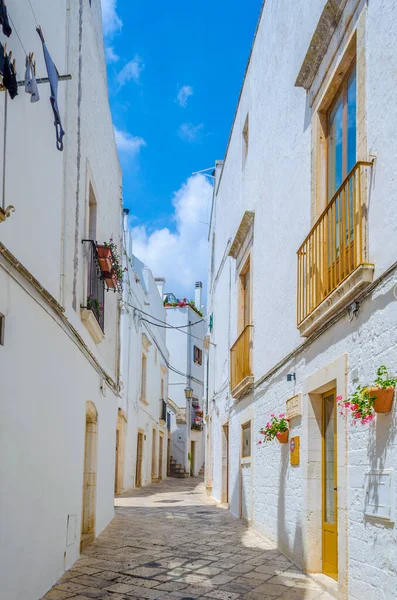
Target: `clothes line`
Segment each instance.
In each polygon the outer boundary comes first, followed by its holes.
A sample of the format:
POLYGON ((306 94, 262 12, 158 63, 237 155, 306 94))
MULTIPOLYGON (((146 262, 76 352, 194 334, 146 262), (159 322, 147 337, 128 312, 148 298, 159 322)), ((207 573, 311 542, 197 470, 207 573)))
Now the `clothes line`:
MULTIPOLYGON (((37 78, 36 80, 37 84, 42 84, 51 82, 50 81, 50 80, 47 76, 43 78, 37 78)), ((66 74, 68 75, 64 75, 58 76, 58 80, 61 81, 71 80, 72 79, 72 75, 70 74, 66 74)), ((17 81, 18 88, 19 87, 25 86, 25 80, 19 80, 21 81, 17 81)), ((6 91, 6 89, 4 86, 0 85, 0 91, 6 91)))

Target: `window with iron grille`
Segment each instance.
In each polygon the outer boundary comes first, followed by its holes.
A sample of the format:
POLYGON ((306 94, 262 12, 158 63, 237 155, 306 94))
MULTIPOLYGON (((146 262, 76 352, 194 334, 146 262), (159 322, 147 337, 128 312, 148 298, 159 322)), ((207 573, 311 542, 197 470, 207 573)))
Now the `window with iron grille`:
POLYGON ((83 240, 85 243, 87 251, 87 257, 88 275, 86 308, 92 311, 102 331, 104 332, 104 315, 105 293, 105 284, 101 268, 99 263, 96 244, 93 240, 83 240))

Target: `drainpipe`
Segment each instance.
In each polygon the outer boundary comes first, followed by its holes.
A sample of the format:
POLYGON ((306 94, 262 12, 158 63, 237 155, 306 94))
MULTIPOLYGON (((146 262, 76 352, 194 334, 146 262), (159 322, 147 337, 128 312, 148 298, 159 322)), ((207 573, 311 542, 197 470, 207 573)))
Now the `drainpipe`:
MULTIPOLYGON (((65 290, 66 268, 67 247, 68 245, 67 233, 66 204, 68 172, 68 135, 66 135, 64 143, 63 162, 63 176, 62 197, 61 220, 61 255, 60 266, 61 270, 60 277, 59 300, 60 304, 65 308, 65 290)), ((68 17, 66 24, 66 73, 70 73, 70 59, 71 37, 71 13, 70 0, 68 0, 66 10, 68 17)), ((67 85, 65 85, 65 112, 64 121, 65 131, 69 132, 68 124, 69 120, 70 98, 72 81, 67 85)))

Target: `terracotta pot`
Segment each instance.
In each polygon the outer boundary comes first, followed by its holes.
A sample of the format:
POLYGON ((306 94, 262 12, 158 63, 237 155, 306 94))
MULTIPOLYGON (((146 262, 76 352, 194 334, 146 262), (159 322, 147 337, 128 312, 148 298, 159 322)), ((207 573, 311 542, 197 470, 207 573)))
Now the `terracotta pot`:
POLYGON ((97 245, 98 258, 103 259, 112 259, 112 254, 111 249, 105 246, 101 245, 99 245, 98 247, 97 245))
POLYGON ((289 430, 286 430, 286 431, 279 433, 281 434, 276 436, 279 443, 288 443, 289 435, 289 430))
POLYGON ((394 395, 395 388, 393 386, 384 389, 382 388, 368 388, 368 390, 370 397, 377 397, 374 401, 374 408, 375 412, 380 413, 385 413, 390 412, 392 406, 394 395))

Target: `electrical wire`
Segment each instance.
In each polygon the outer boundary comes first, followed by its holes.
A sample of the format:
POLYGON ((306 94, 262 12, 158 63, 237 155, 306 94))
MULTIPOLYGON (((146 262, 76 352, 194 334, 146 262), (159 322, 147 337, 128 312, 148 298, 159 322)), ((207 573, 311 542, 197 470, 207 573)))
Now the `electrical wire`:
POLYGON ((156 321, 163 324, 164 328, 177 329, 184 329, 190 327, 192 327, 204 321, 206 321, 207 317, 202 318, 194 323, 190 323, 186 325, 179 326, 175 326, 171 325, 165 321, 161 320, 149 313, 148 313, 137 307, 128 303, 126 303, 127 305, 136 310, 156 321))
MULTIPOLYGON (((205 340, 186 331, 177 329, 179 332, 189 336, 189 335, 193 338, 203 343, 204 343, 205 340)), ((146 322, 154 326, 167 329, 167 327, 152 322, 147 319, 145 319, 141 317, 142 322, 146 322)))
POLYGON ((28 0, 33 16, 36 23, 37 28, 39 25, 38 20, 37 20, 35 12, 32 5, 31 0, 28 0))
POLYGON ((8 17, 11 23, 13 30, 15 33, 19 41, 24 52, 26 57, 28 56, 28 54, 24 46, 16 28, 11 17, 9 13, 8 12, 8 17))

